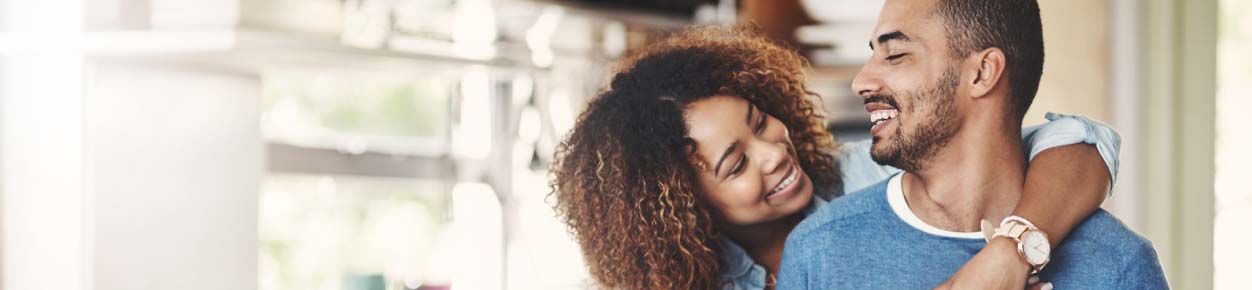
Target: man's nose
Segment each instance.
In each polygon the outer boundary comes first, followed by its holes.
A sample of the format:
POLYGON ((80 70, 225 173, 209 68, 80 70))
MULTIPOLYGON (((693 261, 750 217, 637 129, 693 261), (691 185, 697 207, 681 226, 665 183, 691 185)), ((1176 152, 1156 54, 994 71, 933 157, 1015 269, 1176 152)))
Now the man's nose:
POLYGON ((882 81, 880 77, 880 73, 878 67, 871 62, 863 66, 861 70, 854 78, 852 84, 852 90, 858 95, 864 98, 880 93, 883 87, 882 81))

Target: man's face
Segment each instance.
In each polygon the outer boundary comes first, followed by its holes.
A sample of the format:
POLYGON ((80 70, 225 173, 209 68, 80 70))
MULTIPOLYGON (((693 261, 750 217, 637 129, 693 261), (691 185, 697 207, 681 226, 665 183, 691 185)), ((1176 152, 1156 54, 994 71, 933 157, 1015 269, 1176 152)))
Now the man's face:
POLYGON ((959 61, 951 56, 943 26, 937 15, 932 15, 934 0, 887 0, 882 11, 870 43, 874 53, 853 81, 853 90, 865 99, 865 108, 871 114, 873 143, 871 153, 876 162, 909 171, 921 170, 933 155, 949 141, 958 129, 959 114, 956 95, 960 84, 959 61))

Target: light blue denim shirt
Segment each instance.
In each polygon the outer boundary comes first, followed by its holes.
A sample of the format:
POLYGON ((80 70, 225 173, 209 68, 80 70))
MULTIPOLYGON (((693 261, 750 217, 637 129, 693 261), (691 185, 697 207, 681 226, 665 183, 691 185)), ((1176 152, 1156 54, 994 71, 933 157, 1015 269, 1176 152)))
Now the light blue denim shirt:
MULTIPOLYGON (((1022 133, 1023 152, 1028 152, 1030 160, 1041 152, 1051 148, 1080 143, 1094 144, 1105 162, 1113 179, 1110 184, 1116 181, 1119 163, 1120 137, 1116 131, 1106 125, 1081 116, 1051 113, 1045 115, 1049 122, 1039 125, 1023 128, 1022 133)), ((879 164, 873 161, 869 150, 871 144, 869 140, 841 144, 836 156, 840 167, 842 184, 841 188, 820 191, 809 206, 805 209, 806 214, 812 213, 826 203, 831 198, 848 194, 878 183, 901 171, 896 168, 879 164)), ((756 263, 743 249, 732 241, 723 238, 724 250, 721 256, 727 267, 722 274, 722 279, 727 283, 724 289, 745 290, 753 290, 764 289, 767 274, 764 268, 756 263)))

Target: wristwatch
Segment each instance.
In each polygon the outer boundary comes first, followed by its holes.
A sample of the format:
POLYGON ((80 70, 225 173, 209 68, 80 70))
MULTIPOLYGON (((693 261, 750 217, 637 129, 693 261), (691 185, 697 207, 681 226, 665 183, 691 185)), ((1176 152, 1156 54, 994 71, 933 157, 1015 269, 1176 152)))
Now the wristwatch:
POLYGON ((994 233, 993 238, 1002 236, 1014 240, 1017 244, 1017 251, 1020 257, 1032 268, 1030 274, 1035 274, 1042 270, 1050 260, 1050 256, 1051 246, 1048 240, 1047 234, 1039 229, 1029 221, 1019 216, 1009 216, 1004 219, 994 233))

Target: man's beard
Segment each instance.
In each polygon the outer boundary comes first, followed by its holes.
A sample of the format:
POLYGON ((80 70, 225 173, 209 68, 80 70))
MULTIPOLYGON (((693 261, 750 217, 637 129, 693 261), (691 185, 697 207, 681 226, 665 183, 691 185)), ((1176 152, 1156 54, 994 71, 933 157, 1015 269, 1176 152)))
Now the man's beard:
MULTIPOLYGON (((956 70, 952 67, 948 67, 935 86, 916 92, 903 93, 901 97, 908 100, 903 108, 898 107, 901 114, 918 123, 916 130, 905 132, 903 121, 897 120, 897 129, 891 138, 891 142, 871 147, 871 156, 877 163, 892 166, 908 172, 916 172, 924 168, 936 152, 947 144, 957 131, 954 98, 959 79, 956 70)), ((880 143, 876 137, 874 143, 880 143)))

